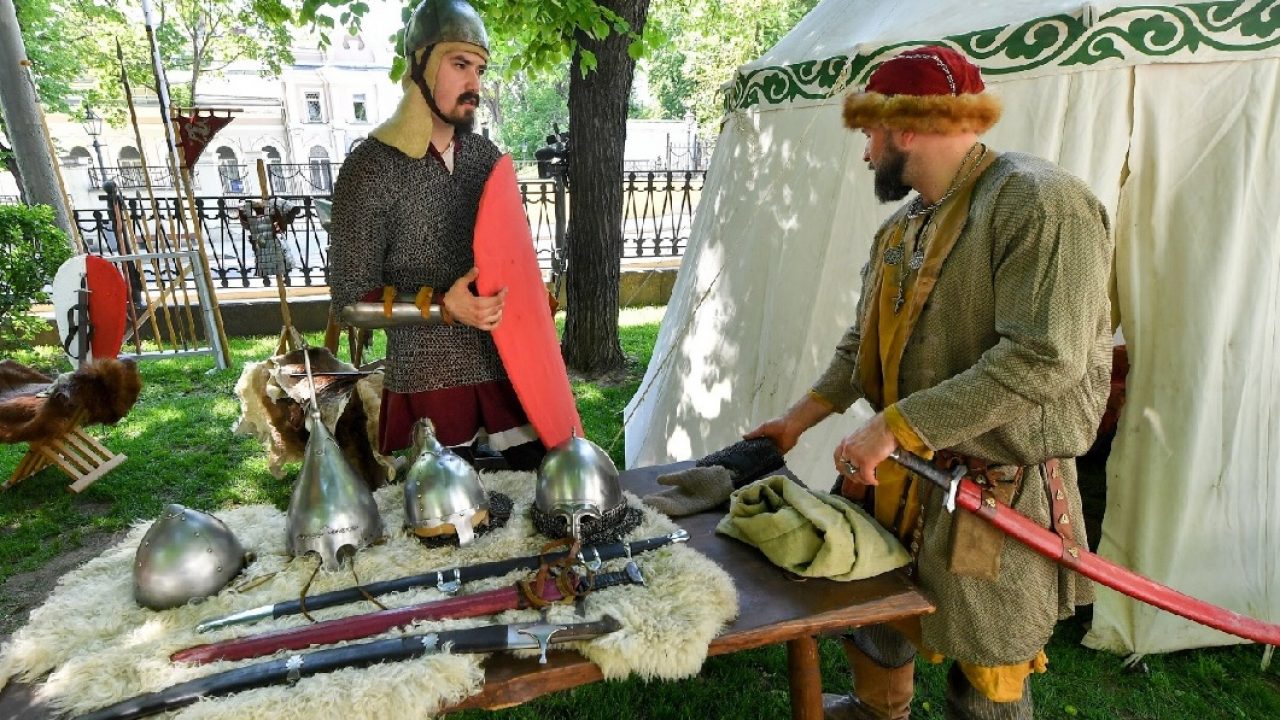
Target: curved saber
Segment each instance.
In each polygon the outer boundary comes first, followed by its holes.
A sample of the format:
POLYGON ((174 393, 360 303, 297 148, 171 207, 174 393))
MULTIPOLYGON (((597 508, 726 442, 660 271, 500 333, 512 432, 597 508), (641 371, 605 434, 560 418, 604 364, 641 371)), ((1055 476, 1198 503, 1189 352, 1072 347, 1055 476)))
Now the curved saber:
POLYGON ((947 508, 952 511, 958 506, 989 522, 1003 533, 1052 560, 1125 595, 1200 624, 1255 642, 1271 645, 1280 644, 1280 625, 1264 622, 1186 595, 1093 553, 1085 547, 1069 543, 1057 534, 1022 515, 984 491, 982 487, 965 476, 968 470, 960 466, 949 474, 920 457, 899 449, 889 456, 896 462, 947 491, 947 508))

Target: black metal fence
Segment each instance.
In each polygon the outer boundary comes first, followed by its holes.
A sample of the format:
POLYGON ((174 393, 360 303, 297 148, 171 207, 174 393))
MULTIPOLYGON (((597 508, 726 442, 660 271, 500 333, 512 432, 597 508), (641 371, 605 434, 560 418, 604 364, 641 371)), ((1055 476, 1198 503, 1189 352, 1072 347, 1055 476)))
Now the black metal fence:
MULTIPOLYGON (((658 171, 624 173, 623 258, 678 257, 683 254, 705 179, 705 171, 658 171)), ((159 221, 150 200, 139 197, 123 197, 124 210, 120 219, 131 226, 122 243, 108 209, 75 210, 75 220, 84 239, 94 252, 117 254, 172 250, 195 239, 195 228, 179 226, 173 196, 156 198, 159 221)), ((216 288, 245 288, 270 286, 272 280, 257 275, 253 243, 239 217, 240 208, 250 195, 197 196, 195 203, 200 220, 200 229, 216 288)), ((300 209, 282 237, 294 262, 285 282, 290 285, 326 286, 328 236, 321 224, 315 200, 328 198, 327 194, 283 193, 275 195, 300 209)), ((556 264, 555 184, 551 179, 519 181, 521 196, 542 268, 549 270, 556 264)), ((172 278, 179 269, 154 265, 143 270, 149 281, 156 274, 172 278)), ((297 176, 280 176, 283 182, 310 182, 310 166, 303 166, 297 176)), ((571 211, 567 207, 564 214, 571 219, 571 211)), ((273 185, 277 176, 268 175, 273 185)))

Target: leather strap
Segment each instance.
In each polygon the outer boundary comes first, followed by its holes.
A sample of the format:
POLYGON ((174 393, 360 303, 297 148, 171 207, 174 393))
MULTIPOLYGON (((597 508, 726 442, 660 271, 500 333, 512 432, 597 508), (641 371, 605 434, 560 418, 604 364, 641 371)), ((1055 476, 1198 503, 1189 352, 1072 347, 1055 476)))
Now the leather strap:
MULTIPOLYGON (((1040 465, 1050 503, 1050 517, 1049 528, 1062 539, 1062 559, 1069 567, 1079 563, 1080 548, 1071 523, 1070 507, 1062 480, 1059 459, 1053 458, 1040 465)), ((968 477, 983 488, 983 503, 976 513, 990 520, 997 512, 998 500, 991 491, 997 482, 1008 482, 1007 477, 997 477, 994 468, 999 467, 983 459, 943 450, 936 453, 935 460, 948 470, 962 464, 969 469, 968 477)), ((1018 468, 1013 478, 1013 482, 1020 482, 1025 472, 1025 468, 1018 468)))
POLYGON ((1071 523, 1070 508, 1062 480, 1059 459, 1053 458, 1042 464, 1041 469, 1045 481, 1050 503, 1050 520, 1049 527, 1063 539, 1062 560, 1069 565, 1074 565, 1079 559, 1079 545, 1075 538, 1074 529, 1071 523))

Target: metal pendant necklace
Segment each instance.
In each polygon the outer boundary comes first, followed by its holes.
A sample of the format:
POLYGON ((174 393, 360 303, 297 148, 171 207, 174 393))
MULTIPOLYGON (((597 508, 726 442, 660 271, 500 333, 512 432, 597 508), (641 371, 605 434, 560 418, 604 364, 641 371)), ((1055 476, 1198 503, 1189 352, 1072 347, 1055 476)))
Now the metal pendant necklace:
POLYGON ((917 271, 923 266, 926 252, 932 238, 933 222, 937 210, 951 198, 967 181, 981 164, 987 152, 987 147, 980 142, 975 142, 966 153, 948 188, 936 202, 926 206, 918 193, 914 198, 904 217, 899 242, 885 249, 883 259, 886 265, 896 266, 902 263, 905 257, 906 223, 924 214, 924 221, 912 241, 913 251, 905 266, 898 270, 898 291, 894 299, 894 314, 899 313, 905 302, 905 291, 910 271, 917 271))

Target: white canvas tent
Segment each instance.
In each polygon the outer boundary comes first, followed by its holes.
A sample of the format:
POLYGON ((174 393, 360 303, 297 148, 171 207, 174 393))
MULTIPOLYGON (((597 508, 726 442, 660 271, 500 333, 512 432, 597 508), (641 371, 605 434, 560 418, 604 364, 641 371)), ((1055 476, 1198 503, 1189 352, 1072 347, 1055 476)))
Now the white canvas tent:
MULTIPOLYGON (((1061 1, 825 0, 762 59, 741 69, 728 93, 727 111, 689 244, 646 377, 625 411, 627 464, 633 466, 694 458, 724 446, 801 397, 826 363, 853 310, 873 231, 892 209, 874 202, 870 172, 861 161, 863 137, 841 127, 840 102, 879 62, 908 46, 942 41, 972 57, 1006 105, 1004 118, 985 138, 997 149, 1026 151, 1053 160, 1089 183, 1111 213, 1117 241, 1117 301, 1131 361, 1126 408, 1110 458, 1101 554, 1182 591, 1263 620, 1280 623, 1280 116, 1280 1, 1179 4, 1163 2, 1081 4, 1061 1)), ((1127 653, 1150 653, 1239 641, 1102 589, 1087 645, 1127 653)), ((831 450, 859 421, 853 410, 810 431, 787 459, 800 478, 824 490, 832 481, 831 450)))

